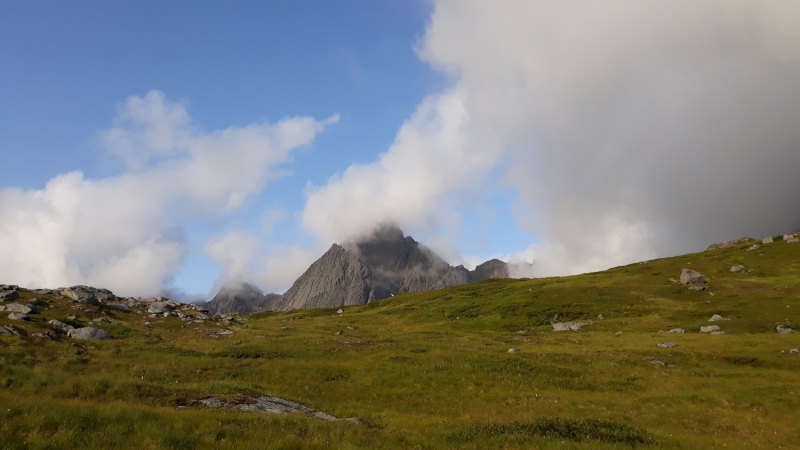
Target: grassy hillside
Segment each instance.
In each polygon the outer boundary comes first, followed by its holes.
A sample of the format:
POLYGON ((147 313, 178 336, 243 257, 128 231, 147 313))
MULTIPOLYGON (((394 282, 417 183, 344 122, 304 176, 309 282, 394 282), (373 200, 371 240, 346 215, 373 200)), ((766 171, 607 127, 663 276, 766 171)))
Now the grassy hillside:
MULTIPOLYGON (((103 308, 101 313, 115 323, 101 326, 115 338, 109 341, 44 340, 29 335, 47 328, 46 321, 75 313, 81 325, 91 319, 62 299, 48 298, 50 307, 26 323, 0 318, 0 325, 15 325, 21 336, 0 335, 0 449, 168 448, 183 449, 335 449, 632 448, 800 448, 800 355, 788 351, 800 347, 800 333, 777 334, 776 323, 789 324, 800 320, 800 245, 777 241, 753 251, 744 250, 754 242, 734 247, 651 261, 580 276, 525 280, 490 280, 443 290, 403 295, 336 313, 334 308, 250 315, 245 323, 220 322, 188 325, 176 318, 149 319, 142 315, 103 308), (293 400, 337 417, 360 417, 362 423, 328 422, 299 415, 278 416, 199 407, 191 401, 210 396, 227 400, 262 394, 293 400), (708 277, 710 290, 693 292, 677 282, 682 268, 696 269, 708 277), (592 322, 578 331, 552 332, 553 317, 560 321, 592 322), (715 322, 727 334, 698 333, 714 313, 732 320, 715 322), (207 336, 223 328, 234 332, 219 339, 207 336), (684 328, 685 334, 658 334, 658 330, 684 328), (743 272, 730 273, 731 265, 745 265, 743 272), (664 342, 677 344, 670 349, 656 346, 664 342)), ((21 291, 22 297, 37 297, 32 292, 21 291)))

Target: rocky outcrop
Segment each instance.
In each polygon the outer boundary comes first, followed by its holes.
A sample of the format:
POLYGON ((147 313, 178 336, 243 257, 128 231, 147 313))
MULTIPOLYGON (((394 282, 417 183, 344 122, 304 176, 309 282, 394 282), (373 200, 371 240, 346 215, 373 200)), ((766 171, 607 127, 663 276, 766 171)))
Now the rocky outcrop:
POLYGON ((266 295, 257 287, 248 283, 237 281, 230 281, 223 286, 215 297, 205 305, 206 309, 213 314, 251 313, 270 310, 273 304, 281 295, 271 293, 266 295))
POLYGON ((705 284, 706 280, 705 276, 694 270, 683 268, 680 276, 680 280, 681 284, 686 285, 701 285, 705 284))
POLYGON ((751 238, 745 237, 729 241, 713 244, 708 247, 707 250, 712 250, 722 248, 727 248, 739 245, 747 242, 751 240, 751 238))
POLYGON ((107 340, 111 339, 108 332, 106 330, 98 329, 90 327, 85 327, 81 328, 75 328, 67 332, 68 336, 74 339, 91 340, 107 340))
POLYGON ((273 304, 273 311, 284 311, 303 308, 334 307, 363 304, 382 299, 398 294, 450 287, 491 278, 508 278, 507 264, 496 259, 480 264, 473 272, 461 266, 453 267, 429 249, 408 236, 395 226, 386 226, 380 228, 369 237, 351 240, 340 246, 335 244, 301 276, 285 294, 273 304))

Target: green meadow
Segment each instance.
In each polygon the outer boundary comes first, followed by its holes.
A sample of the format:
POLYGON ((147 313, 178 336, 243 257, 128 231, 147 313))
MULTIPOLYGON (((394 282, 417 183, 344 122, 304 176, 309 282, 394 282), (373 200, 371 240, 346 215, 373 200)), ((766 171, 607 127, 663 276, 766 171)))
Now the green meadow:
POLYGON ((800 243, 790 245, 779 239, 754 251, 745 250, 756 241, 727 248, 633 264, 596 273, 560 278, 490 280, 447 289, 400 295, 363 306, 346 307, 340 316, 335 308, 241 315, 242 322, 219 321, 188 325, 177 318, 153 318, 104 307, 94 315, 72 309, 68 299, 21 290, 22 298, 39 297, 44 311, 23 323, 0 316, 0 325, 13 325, 20 336, 0 334, 0 449, 625 449, 721 449, 800 448, 800 353, 800 333, 777 334, 776 324, 792 325, 800 320, 800 243), (299 414, 277 415, 202 407, 194 401, 210 396, 230 400, 259 395, 282 397, 340 418, 359 417, 361 422, 329 422, 299 414), (103 315, 113 323, 101 325, 114 339, 106 341, 78 341, 63 336, 50 340, 31 336, 48 328, 50 319, 64 320, 74 314, 73 325, 80 326, 103 315), (690 291, 677 281, 683 267, 706 274, 710 290, 690 291), (553 332, 552 322, 590 322, 578 331, 553 332), (726 334, 699 333, 700 326, 716 324, 726 334), (217 338, 208 336, 224 328, 234 333, 217 338), (707 322, 714 313, 731 320, 707 322), (744 265, 743 272, 731 273, 731 265, 744 265), (686 333, 657 333, 681 327, 686 333), (657 347, 658 343, 675 343, 671 348, 657 347))

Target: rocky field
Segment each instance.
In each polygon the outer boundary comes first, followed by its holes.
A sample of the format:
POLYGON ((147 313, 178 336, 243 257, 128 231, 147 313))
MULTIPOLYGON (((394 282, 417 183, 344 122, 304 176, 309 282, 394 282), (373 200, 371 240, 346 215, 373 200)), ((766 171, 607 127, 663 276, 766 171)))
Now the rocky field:
POLYGON ((492 279, 440 290, 403 294, 365 305, 220 316, 167 299, 119 298, 107 290, 84 287, 35 291, 0 285, 0 448, 7 449, 195 449, 301 449, 666 448, 800 448, 800 336, 794 330, 800 308, 800 245, 790 235, 763 241, 741 240, 699 253, 644 262, 593 274, 549 279, 492 279))

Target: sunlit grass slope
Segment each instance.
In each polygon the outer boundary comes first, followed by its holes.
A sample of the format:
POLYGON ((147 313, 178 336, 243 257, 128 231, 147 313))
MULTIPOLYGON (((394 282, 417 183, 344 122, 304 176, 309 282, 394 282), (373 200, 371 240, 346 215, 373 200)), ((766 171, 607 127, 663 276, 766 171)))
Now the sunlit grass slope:
MULTIPOLYGON (((21 336, 0 335, 0 448, 65 449, 153 448, 200 449, 326 449, 639 448, 800 448, 800 355, 788 351, 800 347, 800 333, 778 334, 774 327, 798 321, 800 302, 800 245, 778 241, 747 252, 752 242, 735 247, 651 261, 580 276, 524 280, 490 280, 448 289, 403 295, 336 313, 336 308, 251 315, 246 322, 188 325, 176 318, 156 319, 103 307, 102 311, 114 324, 103 326, 115 339, 108 341, 43 340, 29 335, 47 328, 46 321, 76 313, 78 325, 90 320, 62 299, 46 303, 44 312, 25 324, 2 318, 0 324, 17 326, 21 336), (287 398, 339 417, 361 417, 362 423, 328 422, 297 415, 278 416, 181 406, 204 396, 230 397, 261 394, 287 398), (677 282, 682 268, 696 269, 707 276, 711 289, 692 293, 677 282), (551 321, 592 322, 579 331, 552 332, 551 321), (727 334, 698 333, 714 313, 732 320, 715 322, 727 334), (207 336, 220 327, 235 333, 220 339, 207 336), (658 334, 658 330, 684 328, 685 334, 658 334), (744 272, 730 273, 730 266, 744 264, 744 272), (656 346, 666 341, 677 345, 669 349, 656 346)), ((22 290, 22 297, 37 296, 22 290)))

